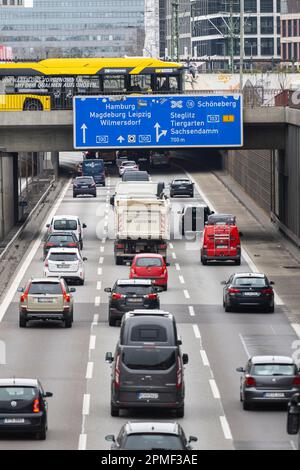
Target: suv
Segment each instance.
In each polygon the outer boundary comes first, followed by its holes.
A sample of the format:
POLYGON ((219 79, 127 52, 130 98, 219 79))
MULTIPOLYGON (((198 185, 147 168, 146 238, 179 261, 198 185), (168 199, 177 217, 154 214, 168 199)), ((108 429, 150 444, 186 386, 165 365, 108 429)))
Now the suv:
POLYGON ((47 420, 48 406, 46 398, 54 396, 49 392, 44 392, 43 388, 39 380, 33 379, 28 379, 10 378, 8 379, 0 379, 0 432, 7 433, 26 433, 34 435, 40 440, 45 440, 48 427, 47 420))
POLYGON ((66 328, 71 328, 73 321, 73 298, 72 293, 76 291, 75 287, 69 289, 65 281, 62 278, 44 279, 31 279, 27 284, 25 288, 19 288, 17 291, 21 293, 19 305, 19 325, 22 329, 27 326, 27 322, 31 320, 58 320, 63 321, 66 328))
POLYGON ((63 277, 67 281, 71 282, 78 281, 80 285, 84 285, 85 278, 85 274, 84 261, 88 261, 86 257, 82 257, 80 251, 76 248, 51 248, 49 251, 44 263, 44 273, 45 277, 63 277))
POLYGON ((95 181, 93 177, 91 176, 82 176, 80 177, 76 177, 73 181, 73 198, 77 198, 77 196, 86 195, 90 195, 94 197, 94 199, 97 195, 97 190, 95 181))
POLYGON ((170 197, 172 198, 176 196, 187 196, 191 198, 195 197, 194 196, 194 183, 190 180, 186 178, 176 178, 171 182, 170 187, 170 197))
POLYGON ((188 441, 182 428, 178 423, 172 422, 152 422, 147 422, 128 422, 122 426, 122 427, 116 439, 114 435, 109 435, 105 437, 106 441, 112 442, 111 450, 151 450, 155 449, 166 450, 192 450, 190 443, 198 440, 195 436, 190 436, 188 441))
POLYGON ((160 301, 157 293, 158 289, 153 284, 151 280, 118 280, 115 284, 113 288, 105 288, 104 291, 110 294, 109 301, 109 309, 108 320, 110 326, 115 326, 116 322, 122 319, 123 314, 135 308, 154 309, 160 308, 160 301))
POLYGON ((48 233, 65 232, 75 233, 77 239, 80 243, 80 249, 83 250, 83 229, 87 228, 85 223, 82 224, 79 217, 70 215, 63 215, 59 216, 54 216, 49 225, 47 223, 48 233))
POLYGON ((122 321, 120 339, 117 344, 114 357, 111 353, 106 353, 106 362, 112 363, 111 384, 111 416, 119 416, 120 409, 143 408, 155 408, 176 410, 177 417, 184 417, 184 400, 185 396, 184 373, 184 365, 188 363, 188 354, 181 354, 181 342, 177 336, 176 324, 173 315, 162 311, 139 310, 125 314, 122 321))

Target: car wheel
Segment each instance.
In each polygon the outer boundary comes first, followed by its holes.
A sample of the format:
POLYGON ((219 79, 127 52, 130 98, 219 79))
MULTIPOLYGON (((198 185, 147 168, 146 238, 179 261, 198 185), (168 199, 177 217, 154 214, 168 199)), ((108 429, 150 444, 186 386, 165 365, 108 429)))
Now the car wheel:
POLYGON ((241 264, 241 259, 240 258, 237 260, 235 260, 235 265, 240 266, 241 264))
POLYGON ((117 256, 116 258, 115 256, 115 264, 118 265, 122 265, 123 263, 123 262, 122 258, 117 256))
POLYGON ((111 416, 114 417, 119 417, 119 408, 112 404, 111 405, 111 416))
POLYGON ((191 193, 190 197, 193 198, 194 198, 194 193, 195 192, 191 193))
POLYGON ((73 194, 73 198, 77 198, 77 196, 74 192, 73 194))
POLYGON ((252 405, 248 402, 247 401, 243 401, 243 409, 246 410, 250 410, 252 409, 252 405))
POLYGON ((176 410, 176 414, 177 418, 184 418, 184 405, 182 406, 176 410))
POLYGON ((64 324, 65 328, 70 328, 72 327, 73 319, 73 315, 69 315, 65 317, 64 324))
POLYGON ((168 289, 168 285, 164 285, 163 288, 164 291, 167 291, 168 289))
POLYGON ((80 279, 79 281, 79 285, 83 286, 85 282, 84 279, 80 279))
POLYGON ((116 327, 116 320, 114 319, 109 315, 108 319, 109 325, 110 326, 114 327, 115 325, 116 327))
POLYGON ((206 260, 202 258, 201 257, 201 261, 202 265, 207 265, 207 260, 206 260))
POLYGON ((229 306, 227 306, 229 305, 225 303, 225 312, 231 312, 232 310, 233 309, 229 306))
POLYGON ((22 314, 20 314, 19 319, 19 327, 22 328, 26 328, 27 324, 27 321, 24 315, 22 314))
POLYGON ((41 431, 36 434, 37 441, 38 440, 46 440, 47 430, 46 426, 45 424, 41 431))
POLYGON ((267 311, 269 312, 267 313, 274 313, 275 308, 274 305, 270 307, 269 307, 267 311))

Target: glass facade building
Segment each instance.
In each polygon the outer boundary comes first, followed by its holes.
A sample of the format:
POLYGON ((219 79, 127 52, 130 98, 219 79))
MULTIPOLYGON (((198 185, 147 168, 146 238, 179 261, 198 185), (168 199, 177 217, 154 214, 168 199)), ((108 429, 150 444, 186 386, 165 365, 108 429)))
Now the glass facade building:
POLYGON ((57 57, 121 57, 125 55, 133 56, 142 55, 145 34, 144 17, 144 0, 67 0, 63 1, 57 0, 33 0, 33 8, 13 7, 3 5, 0 9, 0 35, 2 44, 12 47, 15 57, 21 59, 57 57))

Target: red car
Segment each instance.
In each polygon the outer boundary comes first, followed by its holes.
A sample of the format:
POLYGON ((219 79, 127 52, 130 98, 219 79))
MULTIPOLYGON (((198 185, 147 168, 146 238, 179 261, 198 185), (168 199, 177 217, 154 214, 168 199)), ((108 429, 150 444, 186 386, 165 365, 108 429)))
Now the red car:
POLYGON ((167 264, 162 256, 158 254, 137 254, 133 260, 132 265, 130 271, 130 279, 149 279, 153 280, 154 285, 162 287, 165 290, 167 290, 168 281, 168 277, 167 264))

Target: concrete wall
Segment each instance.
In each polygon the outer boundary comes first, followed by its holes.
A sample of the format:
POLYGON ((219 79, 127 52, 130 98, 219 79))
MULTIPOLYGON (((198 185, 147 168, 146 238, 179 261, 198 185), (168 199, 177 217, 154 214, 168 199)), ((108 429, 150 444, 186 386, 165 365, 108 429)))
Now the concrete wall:
POLYGON ((0 152, 0 240, 2 240, 12 228, 16 222, 16 215, 15 200, 16 194, 15 179, 16 173, 15 169, 16 161, 17 156, 7 155, 0 152))

